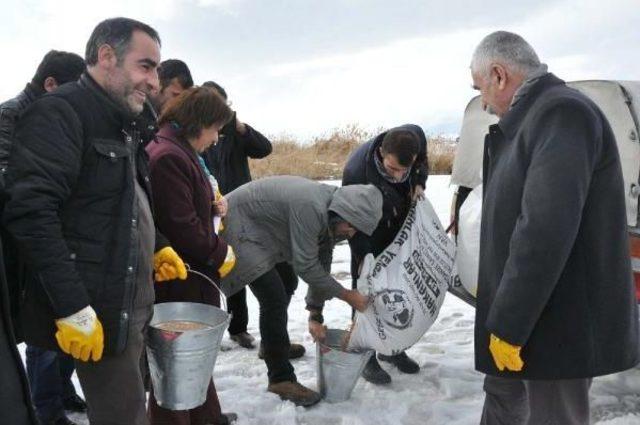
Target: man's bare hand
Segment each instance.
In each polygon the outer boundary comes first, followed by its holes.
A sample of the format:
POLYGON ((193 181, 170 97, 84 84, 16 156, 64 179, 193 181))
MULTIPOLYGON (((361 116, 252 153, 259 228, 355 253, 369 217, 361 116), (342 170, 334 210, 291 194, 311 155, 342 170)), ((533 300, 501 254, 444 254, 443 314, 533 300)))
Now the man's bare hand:
POLYGON ((370 302, 370 298, 362 294, 356 290, 344 290, 339 298, 348 303, 352 307, 358 311, 363 312, 366 310, 370 302))
POLYGON ((416 185, 413 191, 412 196, 412 200, 415 201, 424 199, 425 195, 424 194, 424 187, 420 185, 416 185))
POLYGON ((326 335, 327 327, 322 324, 316 321, 310 319, 308 323, 309 332, 313 338, 317 342, 322 342, 326 339, 326 335))
POLYGON ((237 118, 237 114, 236 113, 235 120, 235 124, 236 130, 239 134, 243 136, 247 133, 247 129, 245 124, 237 118))

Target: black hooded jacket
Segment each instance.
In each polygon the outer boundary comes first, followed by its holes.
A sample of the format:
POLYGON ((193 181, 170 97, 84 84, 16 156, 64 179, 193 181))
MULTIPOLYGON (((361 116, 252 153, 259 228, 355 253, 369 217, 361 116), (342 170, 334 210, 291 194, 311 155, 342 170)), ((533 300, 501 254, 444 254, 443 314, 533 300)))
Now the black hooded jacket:
POLYGON ((374 138, 360 146, 351 154, 344 168, 342 185, 363 184, 373 184, 383 193, 383 215, 377 228, 370 237, 358 232, 349 241, 352 257, 351 271, 353 279, 357 279, 359 264, 369 252, 377 256, 391 243, 401 227, 411 206, 411 192, 418 185, 425 187, 428 174, 427 153, 427 143, 425 134, 419 126, 411 124, 407 124, 389 130, 378 135, 374 138), (376 165, 374 156, 388 131, 397 131, 399 130, 410 131, 418 137, 420 149, 416 159, 410 170, 409 178, 403 183, 390 183, 380 174, 376 165))
POLYGON ((28 106, 45 93, 43 89, 29 82, 23 90, 15 97, 6 101, 0 105, 0 169, 4 175, 6 170, 13 140, 13 135, 16 124, 21 115, 28 106))

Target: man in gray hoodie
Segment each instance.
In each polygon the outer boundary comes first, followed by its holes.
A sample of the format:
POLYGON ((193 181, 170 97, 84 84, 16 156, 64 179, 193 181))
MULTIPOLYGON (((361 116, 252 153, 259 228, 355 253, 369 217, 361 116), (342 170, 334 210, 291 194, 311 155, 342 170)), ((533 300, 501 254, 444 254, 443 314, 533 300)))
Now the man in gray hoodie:
MULTIPOLYGON (((309 286, 306 301, 308 311, 320 311, 325 301, 336 296, 361 312, 366 309, 369 299, 354 290, 345 289, 330 274, 333 249, 337 241, 351 237, 357 231, 370 235, 376 227, 382 215, 382 194, 374 185, 354 185, 346 187, 336 187, 293 176, 277 176, 263 179, 246 184, 227 195, 229 214, 225 219, 222 237, 235 249, 237 260, 235 268, 221 282, 224 295, 231 296, 248 284, 260 305, 260 329, 269 379, 268 390, 298 405, 309 406, 319 402, 320 395, 298 383, 288 356, 290 343, 287 331, 287 308, 295 288, 287 288, 275 268, 276 264, 286 262, 292 265, 295 271, 309 286)), ((316 336, 321 319, 312 314, 309 323, 310 331, 316 336)))

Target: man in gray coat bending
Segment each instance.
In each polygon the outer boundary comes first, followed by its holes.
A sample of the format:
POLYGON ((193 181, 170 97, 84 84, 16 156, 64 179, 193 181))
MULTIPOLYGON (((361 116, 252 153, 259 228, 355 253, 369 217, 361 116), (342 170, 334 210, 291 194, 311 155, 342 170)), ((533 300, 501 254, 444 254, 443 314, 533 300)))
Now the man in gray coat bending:
MULTIPOLYGON (((309 286, 306 300, 308 309, 321 308, 325 301, 336 296, 361 312, 366 309, 369 299, 356 291, 343 288, 330 274, 333 248, 336 242, 351 237, 357 230, 370 235, 377 226, 382 214, 382 193, 373 185, 359 185, 336 187, 293 176, 281 176, 263 179, 245 184, 227 195, 229 214, 225 219, 222 237, 235 249, 237 260, 235 268, 222 281, 222 290, 228 297, 248 285, 260 303, 260 330, 269 380, 268 390, 299 405, 309 406, 319 402, 320 395, 298 383, 289 359, 289 337, 287 331, 287 307, 295 288, 287 288, 275 268, 276 264, 286 262, 292 265, 295 271, 309 286)), ((322 325, 316 321, 310 321, 310 330, 322 325)))
POLYGON ((589 423, 589 389, 592 377, 617 372, 633 367, 638 361, 638 319, 633 290, 628 247, 623 178, 615 138, 606 118, 592 101, 546 70, 529 44, 517 34, 500 31, 484 37, 473 55, 471 69, 474 86, 480 91, 485 109, 500 117, 499 123, 489 127, 484 150, 484 200, 481 225, 480 258, 475 334, 476 369, 487 374, 484 387, 486 395, 481 424, 552 424, 575 425, 589 423))

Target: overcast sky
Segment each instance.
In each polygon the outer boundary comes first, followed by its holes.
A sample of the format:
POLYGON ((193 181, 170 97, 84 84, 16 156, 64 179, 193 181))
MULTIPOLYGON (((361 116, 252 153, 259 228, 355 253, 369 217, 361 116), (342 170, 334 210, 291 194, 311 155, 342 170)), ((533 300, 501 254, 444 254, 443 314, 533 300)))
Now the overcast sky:
POLYGON ((95 24, 108 17, 125 16, 144 21, 157 29, 162 39, 162 59, 180 58, 190 66, 196 84, 213 79, 226 89, 240 118, 269 135, 285 133, 304 139, 352 122, 369 129, 392 126, 409 122, 419 124, 430 134, 457 134, 463 111, 473 92, 468 68, 472 51, 483 36, 499 28, 517 32, 530 42, 551 71, 564 79, 640 79, 640 0, 522 0, 515 2, 492 0, 193 0, 113 0, 98 2, 83 0, 0 0, 3 15, 0 30, 0 50, 3 54, 0 84, 0 100, 16 95, 30 79, 43 55, 50 49, 74 51, 83 56, 84 46, 95 24))

